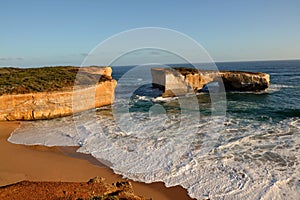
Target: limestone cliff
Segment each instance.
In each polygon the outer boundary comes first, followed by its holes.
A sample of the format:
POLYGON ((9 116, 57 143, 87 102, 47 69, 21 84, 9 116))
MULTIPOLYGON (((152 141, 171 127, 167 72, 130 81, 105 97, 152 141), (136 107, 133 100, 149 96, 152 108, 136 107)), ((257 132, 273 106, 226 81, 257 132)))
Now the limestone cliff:
POLYGON ((48 119, 70 115, 74 113, 102 106, 109 105, 113 102, 114 96, 114 89, 117 83, 115 80, 111 79, 112 70, 109 66, 104 68, 91 69, 87 68, 83 69, 85 72, 105 75, 106 77, 110 77, 93 85, 86 85, 83 87, 79 87, 73 90, 69 88, 65 90, 45 92, 35 92, 23 94, 5 94, 0 96, 0 120, 25 120, 48 119))
POLYGON ((177 68, 173 69, 161 68, 151 68, 152 76, 152 81, 154 86, 160 88, 164 90, 163 96, 165 97, 183 95, 191 91, 198 91, 208 84, 212 82, 222 82, 224 85, 226 91, 259 91, 264 90, 268 88, 270 84, 270 76, 265 73, 252 72, 234 71, 220 71, 204 70, 200 70, 185 68, 177 68))

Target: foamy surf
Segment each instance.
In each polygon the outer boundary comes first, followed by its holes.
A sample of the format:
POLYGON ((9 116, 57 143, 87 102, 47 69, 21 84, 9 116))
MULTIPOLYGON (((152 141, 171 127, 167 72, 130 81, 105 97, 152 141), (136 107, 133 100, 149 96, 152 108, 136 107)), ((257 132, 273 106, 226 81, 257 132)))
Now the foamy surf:
MULTIPOLYGON (((273 67, 274 62, 256 63, 231 63, 228 69, 232 70, 232 66, 244 66, 235 68, 241 70, 263 71, 271 74, 271 85, 269 89, 261 93, 227 93, 226 98, 213 102, 210 96, 215 94, 203 93, 197 94, 197 104, 199 108, 191 108, 188 99, 183 106, 178 98, 161 98, 161 91, 151 87, 151 81, 143 77, 137 81, 139 74, 134 74, 118 85, 115 103, 121 108, 115 117, 114 112, 114 106, 102 108, 68 117, 48 121, 22 122, 20 128, 9 138, 11 142, 30 145, 38 144, 49 146, 61 145, 66 146, 79 146, 78 151, 89 154, 105 163, 117 173, 134 180, 150 183, 151 182, 162 181, 168 186, 180 185, 187 189, 190 196, 199 199, 299 199, 300 193, 300 151, 299 62, 284 63, 285 69, 279 67, 282 63, 278 61, 278 68, 273 67), (217 108, 225 102, 227 106, 226 116, 214 110, 212 103, 217 108), (201 114, 199 118, 188 115, 182 115, 182 110, 187 107, 188 112, 197 112, 201 114)), ((114 69, 115 76, 124 78, 123 73, 127 70, 114 69)))
POLYGON ((209 117, 202 117, 201 122, 193 127, 180 127, 174 122, 166 123, 164 130, 157 131, 156 126, 162 121, 160 115, 155 118, 144 127, 139 126, 134 130, 140 132, 124 133, 116 125, 111 115, 103 115, 101 113, 87 112, 76 116, 46 121, 28 122, 22 122, 20 128, 15 131, 9 139, 10 142, 29 145, 64 146, 79 146, 78 152, 90 154, 98 159, 107 161, 115 172, 133 180, 149 183, 153 182, 162 181, 168 186, 180 185, 187 189, 190 196, 199 199, 205 198, 220 199, 273 199, 272 193, 279 198, 287 196, 291 199, 296 199, 300 194, 299 170, 300 166, 299 160, 300 138, 300 120, 296 118, 284 120, 275 125, 250 121, 241 121, 229 118, 224 123, 218 138, 212 138, 202 137, 206 134, 212 134, 209 117), (180 130, 177 135, 171 135, 178 127, 180 130))

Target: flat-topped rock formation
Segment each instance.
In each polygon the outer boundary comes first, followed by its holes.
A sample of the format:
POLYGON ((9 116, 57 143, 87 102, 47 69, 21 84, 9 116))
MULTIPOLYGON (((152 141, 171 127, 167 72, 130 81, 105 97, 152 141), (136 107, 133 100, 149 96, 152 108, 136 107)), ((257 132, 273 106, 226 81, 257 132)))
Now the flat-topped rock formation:
POLYGON ((214 82, 223 82, 226 91, 260 91, 264 90, 268 88, 270 84, 270 78, 269 74, 256 72, 232 71, 223 71, 203 70, 199 70, 191 68, 176 68, 172 69, 168 68, 151 68, 152 78, 152 82, 154 86, 160 88, 164 91, 163 96, 164 97, 180 96, 192 91, 199 91, 203 89, 207 84, 214 82))
POLYGON ((112 104, 114 97, 114 90, 117 82, 111 78, 112 69, 109 67, 95 67, 87 68, 67 67, 57 67, 48 68, 30 69, 30 74, 24 69, 7 68, 0 71, 0 79, 3 83, 3 76, 12 77, 6 85, 2 83, 0 86, 2 93, 0 97, 0 120, 26 120, 49 119, 70 115, 74 113, 112 104), (23 81, 18 84, 19 76, 24 79, 23 81), (37 77, 33 74, 38 72, 37 77), (29 83, 24 81, 30 79, 29 83), (75 83, 76 87, 74 89, 73 87, 75 83))

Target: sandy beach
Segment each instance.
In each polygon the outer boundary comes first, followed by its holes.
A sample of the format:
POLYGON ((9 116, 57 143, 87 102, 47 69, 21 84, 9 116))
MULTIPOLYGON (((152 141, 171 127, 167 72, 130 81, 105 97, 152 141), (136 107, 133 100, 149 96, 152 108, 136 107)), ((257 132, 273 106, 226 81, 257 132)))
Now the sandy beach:
MULTIPOLYGON (((18 182, 23 180, 36 181, 53 181, 76 182, 85 182, 92 178, 97 176, 105 178, 106 182, 111 183, 122 180, 121 176, 114 174, 112 170, 103 165, 91 156, 82 154, 76 152, 76 147, 55 147, 33 146, 28 146, 12 144, 7 141, 7 139, 12 132, 19 126, 19 122, 0 122, 0 156, 1 160, 0 171, 0 186, 2 186, 18 182)), ((165 187, 163 183, 156 183, 148 184, 131 181, 136 194, 148 198, 163 200, 172 199, 190 199, 187 194, 186 190, 179 186, 169 188, 165 187)))

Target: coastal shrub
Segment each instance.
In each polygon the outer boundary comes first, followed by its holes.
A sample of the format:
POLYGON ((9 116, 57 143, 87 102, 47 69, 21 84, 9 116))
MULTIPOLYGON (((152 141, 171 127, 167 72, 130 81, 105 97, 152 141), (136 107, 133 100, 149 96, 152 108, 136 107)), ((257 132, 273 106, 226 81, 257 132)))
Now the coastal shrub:
POLYGON ((98 75, 81 72, 77 78, 76 76, 79 69, 80 68, 71 66, 60 66, 56 67, 30 68, 0 68, 0 95, 7 94, 21 94, 35 92, 47 92, 52 91, 71 90, 74 85, 75 80, 80 80, 75 84, 86 85, 93 85, 99 82, 111 79, 111 77, 101 76, 100 81, 98 75))

